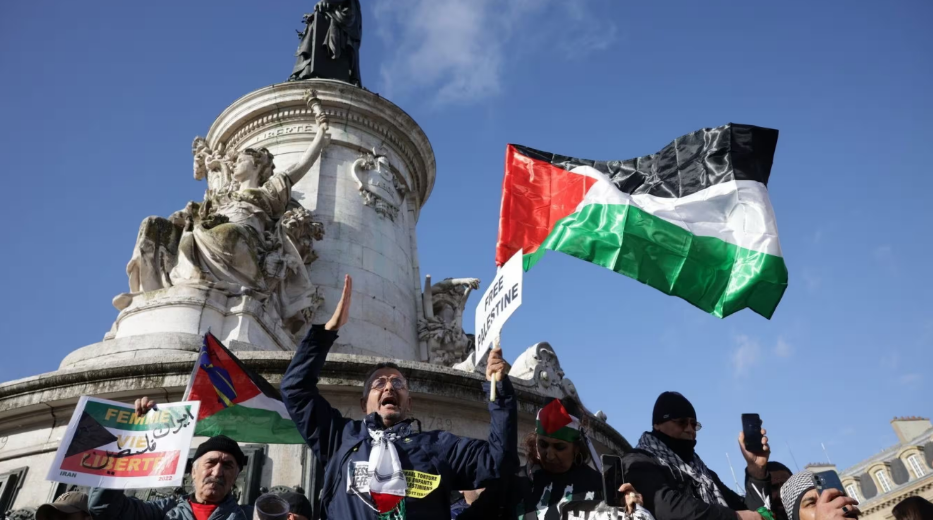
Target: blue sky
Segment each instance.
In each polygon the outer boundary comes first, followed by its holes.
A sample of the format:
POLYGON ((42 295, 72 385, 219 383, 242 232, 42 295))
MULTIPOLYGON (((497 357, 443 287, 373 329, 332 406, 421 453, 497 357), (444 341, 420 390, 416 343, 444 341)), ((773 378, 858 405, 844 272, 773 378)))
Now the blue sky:
MULTIPOLYGON (((782 131, 769 187, 792 280, 772 321, 746 311, 722 321, 623 276, 552 252, 527 275, 523 305, 506 327, 502 341, 510 360, 536 341, 550 341, 590 409, 604 409, 612 424, 633 442, 649 425, 654 398, 663 390, 680 390, 692 400, 704 425, 698 448, 707 463, 731 483, 724 453, 741 460, 735 441, 742 412, 758 412, 773 435, 775 458, 793 466, 788 445, 800 465, 825 459, 820 442, 843 468, 897 441, 888 423, 894 415, 933 415, 931 264, 933 211, 925 193, 933 190, 928 160, 933 133, 933 34, 929 28, 933 5, 922 0, 894 2, 635 2, 619 0, 530 1, 454 0, 365 0, 362 76, 365 86, 395 101, 420 123, 434 146, 438 168, 435 188, 418 227, 422 275, 492 278, 504 147, 509 141, 582 158, 623 159, 653 153, 680 134, 733 121, 777 128, 782 131)), ((116 315, 109 300, 126 289, 125 267, 142 217, 167 214, 202 196, 204 187, 190 178, 190 144, 230 102, 250 91, 285 79, 291 70, 301 14, 311 10, 312 1, 54 2, 5 2, 0 9, 0 145, 7 196, 0 208, 4 298, 0 302, 0 330, 7 361, 0 366, 0 381, 54 370, 69 351, 101 340, 116 315)))

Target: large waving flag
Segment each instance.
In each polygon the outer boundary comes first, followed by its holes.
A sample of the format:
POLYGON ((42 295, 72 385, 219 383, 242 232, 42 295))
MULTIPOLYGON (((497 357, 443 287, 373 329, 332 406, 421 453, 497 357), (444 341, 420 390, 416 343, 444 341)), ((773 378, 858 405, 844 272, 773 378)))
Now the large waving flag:
POLYGON ((184 400, 197 400, 201 402, 195 434, 199 436, 212 436, 222 434, 240 442, 291 444, 301 444, 305 442, 297 430, 286 409, 279 393, 268 381, 248 368, 211 334, 207 333, 184 400))
POLYGON ((678 297, 718 317, 725 317, 746 307, 770 319, 787 286, 788 276, 780 247, 774 213, 766 190, 779 131, 746 125, 730 124, 716 128, 700 130, 676 139, 657 154, 623 161, 596 161, 573 158, 508 144, 496 260, 501 267, 517 250, 524 249, 524 268, 528 271, 550 248, 602 266, 678 297))

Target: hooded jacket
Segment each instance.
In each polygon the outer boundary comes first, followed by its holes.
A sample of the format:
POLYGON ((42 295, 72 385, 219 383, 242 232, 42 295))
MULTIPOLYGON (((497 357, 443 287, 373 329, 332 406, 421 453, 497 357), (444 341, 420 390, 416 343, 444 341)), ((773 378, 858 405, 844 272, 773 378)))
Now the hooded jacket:
MULTIPOLYGON (((159 499, 147 502, 131 497, 127 497, 122 490, 113 490, 98 488, 92 488, 89 494, 89 510, 94 520, 196 520, 194 515, 188 497, 159 499)), ((232 495, 228 495, 211 515, 209 520, 252 520, 252 507, 240 507, 232 495)))
POLYGON ((657 520, 735 520, 736 516, 734 511, 747 510, 756 510, 765 505, 763 497, 770 497, 770 475, 766 474, 764 479, 757 479, 746 473, 745 477, 746 497, 742 497, 725 485, 713 471, 708 471, 728 506, 706 503, 700 499, 692 486, 692 479, 667 466, 663 465, 649 452, 639 449, 633 449, 622 458, 624 481, 632 484, 643 497, 645 508, 649 510, 657 520))
MULTIPOLYGON (((345 418, 326 401, 317 388, 318 379, 328 351, 337 337, 336 332, 325 330, 323 326, 315 325, 301 343, 282 380, 281 389, 283 401, 298 429, 325 468, 324 482, 321 497, 322 518, 337 520, 375 519, 378 515, 360 499, 348 490, 348 474, 361 463, 367 463, 372 447, 368 429, 382 429, 396 434, 395 447, 409 483, 408 495, 405 500, 406 517, 411 520, 450 518, 450 491, 482 488, 499 476, 504 467, 518 467, 517 430, 517 405, 509 378, 505 378, 497 384, 497 401, 489 403, 491 422, 488 440, 469 439, 443 431, 422 432, 410 419, 385 429, 377 414, 370 414, 361 421, 345 418)), ((484 381, 483 390, 488 393, 490 384, 484 381)))

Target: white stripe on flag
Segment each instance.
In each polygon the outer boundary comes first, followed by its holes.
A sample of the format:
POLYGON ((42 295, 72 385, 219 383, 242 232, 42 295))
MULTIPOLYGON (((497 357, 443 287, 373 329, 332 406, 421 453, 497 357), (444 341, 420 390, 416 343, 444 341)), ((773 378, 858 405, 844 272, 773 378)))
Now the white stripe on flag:
POLYGON ((579 166, 570 171, 598 180, 575 210, 579 211, 586 205, 597 204, 634 206, 686 230, 697 236, 714 237, 743 248, 776 256, 782 256, 774 212, 765 185, 756 181, 731 181, 714 185, 682 198, 667 198, 644 194, 631 195, 623 192, 610 182, 606 176, 591 166, 579 166))
POLYGON ((262 409, 276 412, 285 419, 292 420, 286 409, 283 402, 269 397, 261 393, 260 394, 237 405, 239 406, 256 409, 262 409))

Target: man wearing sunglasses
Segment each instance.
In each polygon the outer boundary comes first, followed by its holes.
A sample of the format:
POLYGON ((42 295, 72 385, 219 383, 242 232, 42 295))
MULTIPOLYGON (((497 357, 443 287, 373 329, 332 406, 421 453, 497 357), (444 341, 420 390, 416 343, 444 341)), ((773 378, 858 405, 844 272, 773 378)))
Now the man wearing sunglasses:
POLYGON ((625 482, 630 483, 642 493, 645 507, 659 520, 762 520, 758 509, 766 505, 765 497, 770 497, 770 477, 767 470, 768 457, 770 453, 767 437, 762 438, 763 450, 760 454, 748 452, 743 445, 744 434, 740 435, 740 449, 747 462, 746 475, 746 497, 740 496, 723 483, 715 473, 707 467, 695 452, 697 433, 702 428, 692 404, 678 392, 664 392, 658 398, 654 407, 652 420, 653 430, 642 435, 636 448, 623 457, 623 471, 625 482))
POLYGON ((518 466, 517 427, 517 404, 500 349, 493 349, 488 358, 484 391, 488 396, 492 378, 497 377, 497 400, 489 403, 491 421, 488 441, 460 437, 445 431, 421 431, 420 423, 411 418, 412 400, 409 382, 396 364, 389 362, 376 364, 364 383, 360 405, 365 417, 362 421, 345 418, 322 397, 316 385, 327 354, 337 337, 337 330, 348 322, 353 280, 347 275, 342 296, 333 317, 323 326, 314 325, 300 345, 283 377, 281 388, 283 400, 295 424, 326 469, 321 497, 322 518, 346 520, 396 518, 409 520, 449 518, 451 491, 481 488, 507 471, 514 471, 518 466))

